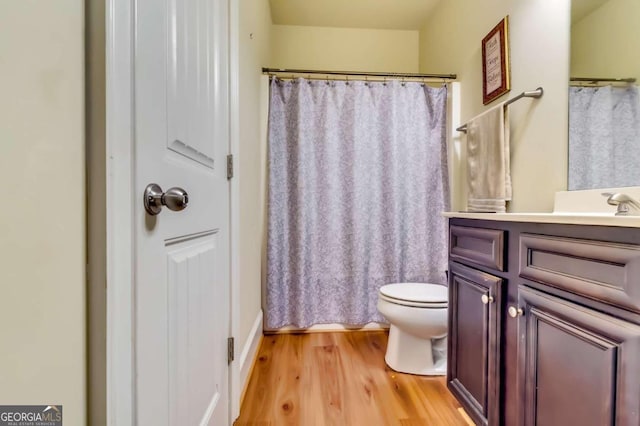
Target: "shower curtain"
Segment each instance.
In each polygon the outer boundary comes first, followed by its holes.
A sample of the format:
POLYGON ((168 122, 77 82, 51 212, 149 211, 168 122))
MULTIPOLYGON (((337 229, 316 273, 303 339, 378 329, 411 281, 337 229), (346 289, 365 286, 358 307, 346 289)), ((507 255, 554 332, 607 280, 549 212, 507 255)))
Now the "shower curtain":
POLYGON ((604 87, 570 87, 569 100, 569 177, 568 188, 572 190, 596 188, 633 186, 640 182, 640 112, 640 99, 638 86, 621 87, 606 86, 604 87))
POLYGON ((447 210, 449 197, 445 132, 446 110, 446 88, 432 88, 418 83, 384 82, 331 82, 300 79, 285 82, 274 78, 271 85, 269 124, 269 176, 266 321, 268 329, 289 325, 300 327, 326 323, 364 324, 373 321, 383 321, 376 308, 379 286, 395 282, 428 282, 444 284, 447 261, 447 226, 440 212, 447 210))

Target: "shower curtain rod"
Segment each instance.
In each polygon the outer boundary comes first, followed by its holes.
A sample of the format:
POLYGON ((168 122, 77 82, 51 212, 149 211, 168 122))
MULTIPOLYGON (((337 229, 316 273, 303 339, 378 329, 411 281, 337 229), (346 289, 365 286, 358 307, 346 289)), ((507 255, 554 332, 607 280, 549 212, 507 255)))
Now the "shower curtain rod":
POLYGON ((572 82, 614 82, 635 83, 637 78, 597 78, 575 77, 571 77, 570 80, 572 82))
POLYGON ((273 75, 284 74, 308 74, 344 77, 354 76, 355 77, 367 77, 390 78, 404 78, 427 79, 452 80, 458 79, 456 74, 431 74, 409 73, 394 73, 372 72, 340 71, 292 69, 266 68, 262 68, 263 74, 273 75))
MULTIPOLYGON (((507 106, 525 97, 530 98, 539 98, 543 96, 544 91, 542 87, 538 87, 538 88, 532 91, 526 91, 521 93, 508 101, 504 102, 503 106, 507 106)), ((467 133, 467 124, 464 124, 456 129, 456 131, 467 133)))

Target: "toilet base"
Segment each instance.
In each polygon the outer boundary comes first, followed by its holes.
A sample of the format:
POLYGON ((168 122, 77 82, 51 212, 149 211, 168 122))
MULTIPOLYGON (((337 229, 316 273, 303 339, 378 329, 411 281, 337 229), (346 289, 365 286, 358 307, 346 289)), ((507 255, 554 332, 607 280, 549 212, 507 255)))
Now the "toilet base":
POLYGON ((389 335, 387 349, 385 356, 385 360, 388 366, 394 370, 400 372, 418 375, 437 376, 446 375, 447 365, 446 347, 447 345, 446 336, 434 339, 422 339, 400 331, 391 324, 389 335))

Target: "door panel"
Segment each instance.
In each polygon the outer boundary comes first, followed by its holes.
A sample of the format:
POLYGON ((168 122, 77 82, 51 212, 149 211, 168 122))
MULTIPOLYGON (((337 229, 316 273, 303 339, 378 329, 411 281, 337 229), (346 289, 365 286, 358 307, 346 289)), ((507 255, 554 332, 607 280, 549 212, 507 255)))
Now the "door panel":
POLYGON ((169 400, 179 403, 170 407, 171 424, 208 424, 209 418, 197 418, 204 413, 210 415, 209 408, 223 398, 213 378, 221 373, 208 375, 201 373, 209 371, 211 366, 218 367, 226 367, 226 359, 220 358, 223 354, 216 350, 216 343, 225 340, 227 335, 217 328, 212 330, 211 325, 225 321, 216 310, 211 309, 217 299, 224 297, 220 288, 209 285, 208 280, 215 275, 216 258, 218 254, 216 234, 207 234, 192 242, 168 245, 168 308, 169 388, 169 400))
POLYGON ((214 164, 215 150, 210 138, 215 132, 214 126, 221 124, 210 118, 217 116, 215 111, 226 108, 225 99, 217 96, 226 82, 221 80, 226 75, 221 70, 225 56, 216 50, 215 41, 224 38, 225 25, 221 25, 217 17, 222 12, 219 1, 207 0, 168 0, 169 19, 168 28, 167 81, 168 136, 167 142, 170 149, 212 168, 214 164))
POLYGON ((227 2, 210 0, 136 0, 135 88, 135 150, 136 210, 135 287, 136 311, 136 418, 139 425, 229 425, 227 342, 229 334, 229 193, 225 160, 229 148, 228 125, 228 45, 227 2), (164 207, 158 216, 147 215, 142 204, 142 193, 148 183, 158 183, 164 191, 175 186, 183 188, 190 195, 186 210, 175 212, 164 207))
POLYGON ((521 414, 524 425, 580 424, 586 426, 593 425, 636 424, 640 422, 640 400, 636 397, 640 391, 640 327, 520 285, 519 290, 519 304, 524 314, 520 317, 518 327, 522 345, 518 349, 520 361, 519 378, 521 396, 524 403, 521 414))
POLYGON ((499 316, 502 297, 502 279, 456 263, 450 263, 449 300, 449 366, 447 379, 449 388, 465 408, 471 417, 479 424, 498 424, 499 391, 499 353, 498 349, 499 316), (483 300, 483 296, 491 298, 483 300))

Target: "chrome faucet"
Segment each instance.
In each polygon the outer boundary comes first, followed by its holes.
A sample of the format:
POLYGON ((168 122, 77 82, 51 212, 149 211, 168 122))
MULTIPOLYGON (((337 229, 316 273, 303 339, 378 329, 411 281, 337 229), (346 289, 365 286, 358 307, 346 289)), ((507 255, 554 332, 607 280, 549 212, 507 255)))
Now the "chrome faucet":
POLYGON ((617 206, 616 216, 640 216, 640 202, 636 200, 628 195, 623 193, 603 193, 602 195, 607 197, 607 204, 617 206))

